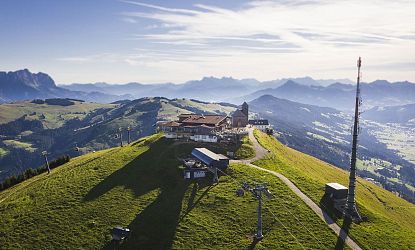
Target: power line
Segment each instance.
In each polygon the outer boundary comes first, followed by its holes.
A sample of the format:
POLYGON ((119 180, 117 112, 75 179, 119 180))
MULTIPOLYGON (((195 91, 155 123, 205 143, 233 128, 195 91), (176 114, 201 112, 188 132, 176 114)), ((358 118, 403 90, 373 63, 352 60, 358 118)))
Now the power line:
POLYGON ((323 246, 323 245, 319 239, 302 223, 296 216, 292 213, 291 212, 284 204, 285 202, 282 201, 281 203, 283 206, 292 216, 293 217, 301 224, 303 228, 307 230, 313 237, 314 238, 316 239, 319 246, 323 246))
POLYGON ((288 228, 289 227, 287 227, 283 224, 281 220, 279 220, 277 216, 268 208, 267 210, 273 215, 274 219, 278 221, 286 230, 297 242, 303 249, 306 249, 303 245, 298 239, 298 238, 294 236, 288 228))
MULTIPOLYGON (((308 229, 307 228, 294 214, 290 212, 288 208, 285 206, 283 200, 281 203, 283 206, 302 226, 304 228, 310 233, 312 237, 316 239, 319 246, 324 246, 318 238, 308 229)), ((291 236, 293 236, 302 247, 304 249, 305 249, 303 245, 299 241, 288 229, 278 218, 268 207, 268 210, 283 227, 289 232, 291 236)), ((236 178, 230 175, 219 169, 217 170, 229 177, 234 181, 239 184, 242 184, 242 186, 246 185, 248 183, 239 181, 236 178)), ((264 202, 265 203, 263 199, 262 202, 264 202)))

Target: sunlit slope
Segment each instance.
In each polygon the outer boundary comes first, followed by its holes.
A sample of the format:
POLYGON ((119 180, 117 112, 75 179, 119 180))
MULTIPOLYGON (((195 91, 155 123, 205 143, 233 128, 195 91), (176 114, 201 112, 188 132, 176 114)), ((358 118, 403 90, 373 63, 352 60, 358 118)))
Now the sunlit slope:
POLYGON ((268 182, 270 190, 275 194, 272 200, 265 200, 263 212, 265 239, 256 245, 256 249, 301 249, 305 248, 322 249, 333 249, 337 241, 336 235, 299 199, 283 184, 273 176, 243 165, 232 165, 228 172, 232 177, 222 176, 218 185, 211 186, 210 178, 198 183, 184 181, 179 167, 180 163, 177 158, 186 156, 194 146, 202 146, 193 143, 179 144, 168 140, 157 134, 126 146, 93 153, 73 159, 68 163, 52 171, 50 175, 42 174, 0 193, 0 249, 95 249, 104 248, 113 249, 114 245, 110 241, 110 229, 117 225, 128 226, 132 231, 132 237, 121 246, 128 249, 245 249, 254 246, 250 237, 256 230, 256 210, 257 202, 248 192, 241 198, 234 194, 242 181, 268 182))
POLYGON ((76 118, 82 119, 89 113, 95 110, 107 108, 108 109, 114 108, 118 105, 112 104, 103 104, 77 101, 73 100, 74 105, 67 106, 43 104, 36 104, 29 101, 25 101, 10 103, 5 103, 0 105, 0 124, 7 123, 17 119, 26 114, 27 119, 36 120, 41 120, 47 128, 57 128, 62 126, 68 120, 76 118))
MULTIPOLYGON (((375 185, 362 179, 358 178, 357 193, 357 202, 362 215, 368 217, 368 221, 351 227, 351 236, 362 248, 371 249, 415 249, 415 205, 414 205, 375 185)), ((342 170, 317 159, 287 147, 283 145, 274 138, 256 130, 255 134, 261 144, 272 152, 270 156, 266 159, 257 161, 255 164, 282 173, 293 182, 305 193, 318 204, 322 200, 324 193, 324 184, 330 182, 338 182, 348 187, 348 172, 342 170)), ((342 225, 342 221, 339 219, 337 224, 342 225)))

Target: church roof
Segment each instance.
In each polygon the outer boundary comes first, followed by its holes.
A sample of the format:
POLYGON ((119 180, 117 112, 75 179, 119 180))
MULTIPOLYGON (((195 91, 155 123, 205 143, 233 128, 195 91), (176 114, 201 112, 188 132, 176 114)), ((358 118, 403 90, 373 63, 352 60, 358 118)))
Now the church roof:
POLYGON ((240 116, 246 117, 246 115, 240 110, 238 109, 232 113, 232 117, 242 117, 240 116))

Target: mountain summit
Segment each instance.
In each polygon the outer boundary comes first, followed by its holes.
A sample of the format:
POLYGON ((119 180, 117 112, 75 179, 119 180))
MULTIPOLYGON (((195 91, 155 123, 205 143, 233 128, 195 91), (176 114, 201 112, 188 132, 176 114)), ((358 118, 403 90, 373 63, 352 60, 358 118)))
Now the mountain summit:
POLYGON ((48 75, 44 73, 40 72, 35 74, 30 72, 28 69, 24 69, 13 72, 0 72, 0 85, 1 95, 5 100, 10 99, 10 100, 23 98, 28 99, 38 98, 44 95, 49 92, 55 91, 58 89, 53 79, 48 75), (47 91, 45 93, 41 91, 47 91))
POLYGON ((9 102, 19 100, 55 98, 80 98, 91 101, 110 102, 121 99, 126 99, 127 95, 122 97, 109 94, 105 94, 98 92, 92 92, 72 91, 57 86, 52 78, 47 74, 41 72, 37 73, 33 73, 26 69, 6 72, 0 72, 0 102, 9 102))

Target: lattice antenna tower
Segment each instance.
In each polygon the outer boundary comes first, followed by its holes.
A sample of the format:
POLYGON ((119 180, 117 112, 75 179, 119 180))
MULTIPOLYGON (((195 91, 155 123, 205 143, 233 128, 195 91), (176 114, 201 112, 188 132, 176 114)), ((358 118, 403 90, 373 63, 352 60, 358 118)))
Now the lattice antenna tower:
POLYGON ((348 194, 347 198, 346 205, 344 212, 344 217, 351 220, 355 222, 359 222, 363 220, 362 219, 357 209, 355 198, 356 180, 356 168, 357 152, 357 148, 359 129, 359 123, 360 113, 359 109, 361 105, 360 89, 361 71, 360 72, 361 66, 361 58, 359 57, 357 64, 358 71, 356 92, 355 105, 354 123, 353 127, 352 146, 352 150, 350 167, 349 184, 348 194))

